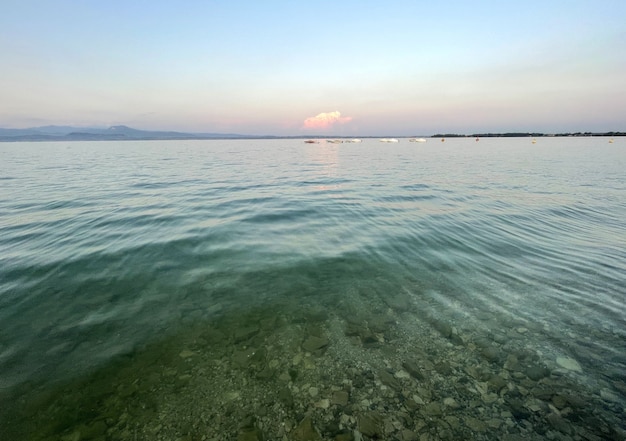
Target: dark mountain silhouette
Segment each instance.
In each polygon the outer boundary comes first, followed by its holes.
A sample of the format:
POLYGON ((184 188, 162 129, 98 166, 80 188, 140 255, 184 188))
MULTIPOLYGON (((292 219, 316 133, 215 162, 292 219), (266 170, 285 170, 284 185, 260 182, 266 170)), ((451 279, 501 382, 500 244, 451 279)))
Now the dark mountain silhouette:
POLYGON ((170 131, 152 131, 135 129, 124 125, 118 125, 105 128, 82 128, 67 126, 48 126, 20 129, 0 129, 0 141, 35 141, 90 140, 174 140, 197 139, 233 139, 262 138, 262 136, 214 133, 190 133, 170 131))

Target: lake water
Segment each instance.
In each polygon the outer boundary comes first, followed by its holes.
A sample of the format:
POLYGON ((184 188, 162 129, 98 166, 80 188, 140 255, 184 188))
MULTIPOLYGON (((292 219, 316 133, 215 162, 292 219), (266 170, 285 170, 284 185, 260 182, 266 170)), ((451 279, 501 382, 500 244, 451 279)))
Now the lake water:
POLYGON ((113 440, 312 439, 624 439, 626 395, 626 139, 586 138, 529 138, 429 139, 427 143, 384 144, 370 138, 359 144, 305 144, 300 140, 269 140, 19 143, 0 143, 0 431, 15 439, 113 440))

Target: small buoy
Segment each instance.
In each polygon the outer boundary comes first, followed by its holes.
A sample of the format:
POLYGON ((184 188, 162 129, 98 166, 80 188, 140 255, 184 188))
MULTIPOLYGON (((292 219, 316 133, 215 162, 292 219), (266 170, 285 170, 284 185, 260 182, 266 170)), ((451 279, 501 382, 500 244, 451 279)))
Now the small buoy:
POLYGON ((443 138, 442 137, 441 142, 445 142, 445 138, 443 138))
POLYGON ((475 140, 477 143, 479 140, 478 136, 475 140))
POLYGON ((615 140, 611 139, 610 138, 609 143, 614 143, 614 141, 615 140))

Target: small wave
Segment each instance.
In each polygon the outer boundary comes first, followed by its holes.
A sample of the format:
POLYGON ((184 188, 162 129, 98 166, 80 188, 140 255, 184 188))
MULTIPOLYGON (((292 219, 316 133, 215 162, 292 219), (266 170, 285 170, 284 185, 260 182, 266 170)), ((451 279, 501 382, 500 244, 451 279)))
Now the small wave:
POLYGON ((142 145, 83 145, 85 158, 65 157, 57 149, 42 158, 69 163, 53 167, 27 158, 11 163, 13 181, 23 183, 18 196, 1 200, 0 319, 3 325, 0 374, 16 373, 15 382, 39 375, 35 366, 57 367, 50 375, 71 375, 72 365, 91 366, 193 320, 210 321, 214 314, 226 315, 262 304, 278 308, 289 302, 328 306, 331 316, 338 307, 359 311, 371 307, 373 297, 390 309, 408 303, 425 316, 451 321, 460 329, 475 327, 490 336, 529 328, 527 346, 549 354, 567 353, 569 344, 585 351, 587 361, 617 354, 625 323, 623 275, 626 271, 626 240, 623 235, 626 208, 617 183, 624 172, 610 156, 599 158, 598 170, 588 170, 582 187, 565 168, 554 167, 553 155, 576 170, 595 167, 576 155, 564 157, 548 149, 530 156, 514 143, 501 150, 482 142, 471 151, 456 151, 453 145, 426 151, 389 150, 381 153, 379 143, 363 144, 357 149, 302 153, 287 142, 270 140, 177 147, 167 144, 151 150, 142 145))

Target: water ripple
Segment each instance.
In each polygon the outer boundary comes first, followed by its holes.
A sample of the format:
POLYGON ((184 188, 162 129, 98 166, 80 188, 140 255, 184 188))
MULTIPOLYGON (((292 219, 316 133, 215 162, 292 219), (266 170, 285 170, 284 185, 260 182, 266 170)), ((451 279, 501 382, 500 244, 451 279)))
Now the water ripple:
POLYGON ((0 189, 0 319, 4 329, 0 334, 0 389, 46 375, 70 375, 75 367, 89 368, 185 323, 189 316, 210 320, 211 316, 260 302, 271 304, 285 297, 337 295, 344 298, 357 287, 365 293, 406 293, 424 314, 487 329, 521 323, 539 329, 534 346, 546 351, 565 352, 576 346, 591 361, 606 356, 619 361, 626 327, 624 276, 626 269, 625 153, 607 145, 567 144, 570 140, 551 140, 553 146, 527 153, 528 146, 497 139, 466 150, 449 144, 413 149, 401 144, 383 149, 374 141, 360 145, 295 147, 292 140, 190 143, 76 143, 70 151, 49 143, 1 145, 4 169, 0 189))

